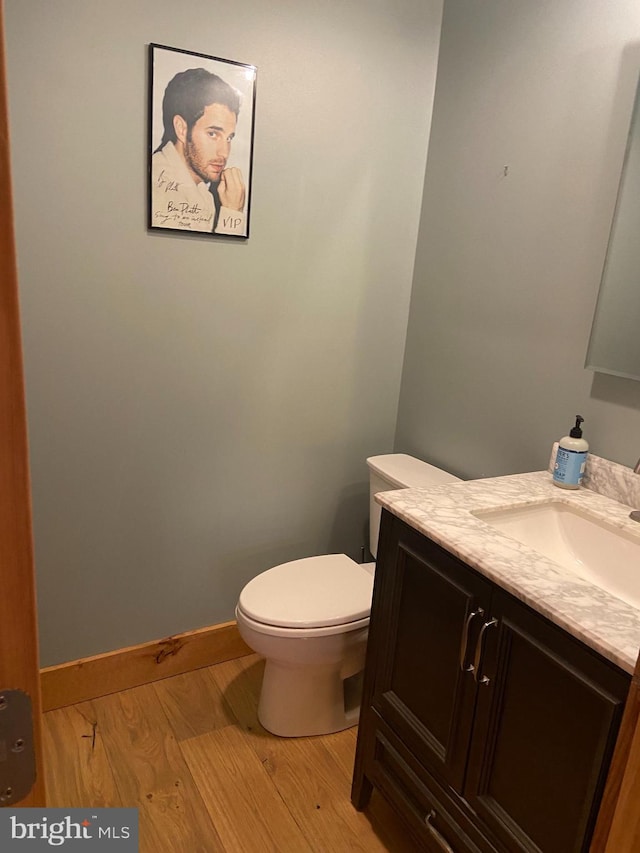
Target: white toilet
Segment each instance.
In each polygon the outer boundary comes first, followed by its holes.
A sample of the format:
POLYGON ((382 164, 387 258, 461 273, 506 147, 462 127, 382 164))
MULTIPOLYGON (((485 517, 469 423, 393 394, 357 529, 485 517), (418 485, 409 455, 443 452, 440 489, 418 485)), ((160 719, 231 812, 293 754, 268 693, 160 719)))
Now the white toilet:
MULTIPOLYGON (((361 680, 365 656, 375 563, 358 564, 343 553, 301 559, 276 566, 255 577, 242 589, 236 609, 236 620, 241 635, 249 647, 267 659, 257 716, 264 728, 276 735, 288 737, 328 734, 358 724, 361 680)), ((457 477, 404 454, 389 454, 368 458, 367 463, 370 470, 370 551, 376 556, 381 510, 374 500, 375 493, 401 488, 429 487, 458 481, 457 477)))

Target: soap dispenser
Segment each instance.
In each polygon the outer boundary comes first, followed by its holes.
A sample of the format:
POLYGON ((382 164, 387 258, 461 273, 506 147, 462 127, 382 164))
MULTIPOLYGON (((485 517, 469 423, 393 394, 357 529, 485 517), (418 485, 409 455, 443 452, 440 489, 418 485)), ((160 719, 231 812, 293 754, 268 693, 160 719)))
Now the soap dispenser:
POLYGON ((582 436, 581 424, 585 421, 582 416, 577 415, 575 425, 567 436, 560 439, 553 471, 553 483, 559 487, 567 489, 578 489, 583 478, 589 446, 587 442, 582 436))

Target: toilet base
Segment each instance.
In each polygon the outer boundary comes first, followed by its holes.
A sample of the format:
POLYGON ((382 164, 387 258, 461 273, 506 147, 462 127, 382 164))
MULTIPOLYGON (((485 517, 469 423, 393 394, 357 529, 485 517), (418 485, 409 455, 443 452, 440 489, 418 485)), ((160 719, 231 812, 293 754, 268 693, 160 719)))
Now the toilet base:
POLYGON ((334 733, 356 725, 359 719, 361 684, 365 661, 369 617, 345 625, 318 627, 308 629, 270 626, 255 622, 237 606, 236 615, 239 632, 249 647, 265 658, 265 668, 258 708, 258 720, 267 731, 282 737, 298 737, 334 733))
POLYGON ((266 730, 280 737, 296 737, 328 734, 338 732, 356 725, 359 719, 362 670, 343 678, 341 672, 333 665, 312 667, 306 670, 267 659, 258 709, 258 719, 266 730))

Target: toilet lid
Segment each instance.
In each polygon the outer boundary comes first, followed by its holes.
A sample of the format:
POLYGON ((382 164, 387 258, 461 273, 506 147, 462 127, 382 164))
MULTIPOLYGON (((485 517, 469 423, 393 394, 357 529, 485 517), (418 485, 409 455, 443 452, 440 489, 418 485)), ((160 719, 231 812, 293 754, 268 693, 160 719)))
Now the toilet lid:
POLYGON ((244 613, 256 621, 275 626, 305 628, 337 625, 352 622, 369 616, 373 589, 373 574, 342 553, 298 560, 279 565, 260 574, 246 585, 240 594, 239 606, 244 613))

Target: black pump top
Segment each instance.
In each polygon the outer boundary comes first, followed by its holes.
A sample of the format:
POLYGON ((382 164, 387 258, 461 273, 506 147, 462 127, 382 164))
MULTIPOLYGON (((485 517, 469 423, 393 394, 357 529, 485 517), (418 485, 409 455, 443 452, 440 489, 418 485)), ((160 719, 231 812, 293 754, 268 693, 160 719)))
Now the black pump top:
POLYGON ((580 426, 584 421, 583 417, 577 414, 576 418, 576 422, 575 426, 571 429, 570 433, 570 437, 575 438, 582 438, 582 430, 580 426))

